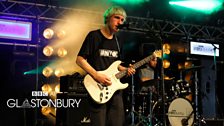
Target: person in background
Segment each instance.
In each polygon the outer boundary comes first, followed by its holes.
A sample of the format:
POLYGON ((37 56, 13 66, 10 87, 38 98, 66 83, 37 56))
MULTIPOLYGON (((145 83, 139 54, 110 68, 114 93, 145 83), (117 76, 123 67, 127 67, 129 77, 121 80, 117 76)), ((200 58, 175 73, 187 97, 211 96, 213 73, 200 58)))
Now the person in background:
MULTIPOLYGON (((122 48, 123 44, 115 34, 119 31, 118 26, 123 24, 125 21, 127 16, 125 10, 118 6, 113 6, 109 8, 104 12, 104 25, 102 28, 95 30, 89 32, 85 39, 76 59, 76 63, 84 70, 97 82, 104 85, 113 85, 110 77, 106 75, 97 71, 102 71, 108 68, 113 62, 117 60, 121 60, 121 56, 122 48)), ((98 104, 94 102, 91 98, 89 99, 90 107, 90 118, 92 126, 124 126, 124 111, 122 94, 122 90, 117 90, 114 94, 110 100, 104 104, 98 104)), ((117 69, 120 71, 127 71, 128 76, 135 74, 135 69, 131 67, 126 67, 119 65, 117 69)))
POLYGON ((155 70, 157 67, 157 58, 155 55, 145 66, 145 67, 139 70, 139 76, 140 82, 141 92, 146 92, 151 91, 156 92, 155 83, 158 82, 158 77, 157 79, 155 70))

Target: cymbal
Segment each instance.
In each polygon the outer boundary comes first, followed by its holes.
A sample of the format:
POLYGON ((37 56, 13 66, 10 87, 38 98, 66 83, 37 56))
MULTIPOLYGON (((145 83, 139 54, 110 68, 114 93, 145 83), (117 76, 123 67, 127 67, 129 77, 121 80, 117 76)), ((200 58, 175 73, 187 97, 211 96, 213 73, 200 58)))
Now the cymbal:
POLYGON ((145 87, 152 86, 158 84, 160 79, 152 79, 150 80, 146 80, 148 81, 141 82, 141 86, 145 87))
POLYGON ((180 71, 186 71, 193 70, 197 70, 203 68, 202 66, 191 66, 193 67, 185 68, 180 69, 180 71))
POLYGON ((180 79, 182 80, 177 80, 176 83, 187 83, 187 81, 180 79))
POLYGON ((186 60, 189 61, 198 61, 200 59, 194 58, 187 57, 186 60))
MULTIPOLYGON (((148 80, 140 83, 142 85, 140 86, 146 87, 159 84, 159 81, 161 81, 161 79, 150 79, 152 80, 148 80)), ((167 82, 173 81, 175 78, 176 77, 172 77, 170 78, 164 78, 164 81, 167 82)))
POLYGON ((174 79, 175 79, 175 77, 171 77, 165 76, 164 79, 166 81, 170 81, 174 79))

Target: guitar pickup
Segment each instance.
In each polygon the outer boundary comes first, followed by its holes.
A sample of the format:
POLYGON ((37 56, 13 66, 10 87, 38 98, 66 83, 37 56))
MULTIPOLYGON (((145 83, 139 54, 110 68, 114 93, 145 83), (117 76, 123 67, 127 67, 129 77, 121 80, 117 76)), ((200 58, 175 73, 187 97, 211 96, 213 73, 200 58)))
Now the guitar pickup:
POLYGON ((100 96, 100 100, 102 103, 103 94, 101 91, 100 96))

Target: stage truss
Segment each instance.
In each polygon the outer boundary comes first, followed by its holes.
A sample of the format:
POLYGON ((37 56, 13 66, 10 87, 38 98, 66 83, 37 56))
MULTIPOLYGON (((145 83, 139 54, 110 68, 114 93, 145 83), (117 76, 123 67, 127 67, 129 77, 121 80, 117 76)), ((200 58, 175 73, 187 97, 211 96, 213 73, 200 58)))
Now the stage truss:
MULTIPOLYGON (((211 26, 204 26, 195 24, 191 24, 176 22, 169 21, 149 18, 137 17, 129 16, 127 20, 127 21, 132 23, 129 28, 137 29, 134 31, 147 32, 161 33, 165 34, 172 35, 184 36, 190 38, 212 39, 215 40, 223 40, 224 36, 224 28, 222 28, 211 26)), ((13 16, 43 20, 48 20, 53 21, 58 20, 62 20, 63 16, 70 12, 79 13, 77 14, 83 15, 81 14, 90 15, 95 15, 95 19, 102 18, 102 12, 91 11, 79 9, 62 7, 53 5, 48 5, 37 3, 8 0, 6 1, 0 1, 0 9, 1 7, 0 14, 3 16, 13 16)), ((93 24, 89 24, 92 25, 103 25, 93 19, 93 24)))

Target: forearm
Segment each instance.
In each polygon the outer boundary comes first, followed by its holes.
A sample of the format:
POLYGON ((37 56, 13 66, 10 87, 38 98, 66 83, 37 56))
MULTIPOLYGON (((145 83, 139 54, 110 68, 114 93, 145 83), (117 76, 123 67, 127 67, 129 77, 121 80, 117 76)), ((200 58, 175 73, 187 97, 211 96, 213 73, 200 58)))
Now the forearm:
POLYGON ((87 60, 80 56, 77 56, 76 62, 77 64, 78 65, 85 71, 93 77, 94 77, 94 74, 95 76, 97 72, 87 61, 87 60))
POLYGON ((112 83, 111 80, 107 75, 97 72, 87 61, 87 60, 80 56, 77 56, 76 63, 83 69, 91 76, 92 76, 93 79, 98 82, 102 84, 109 85, 113 84, 112 83))
POLYGON ((121 65, 119 65, 118 68, 119 71, 124 71, 128 69, 128 68, 121 65))

